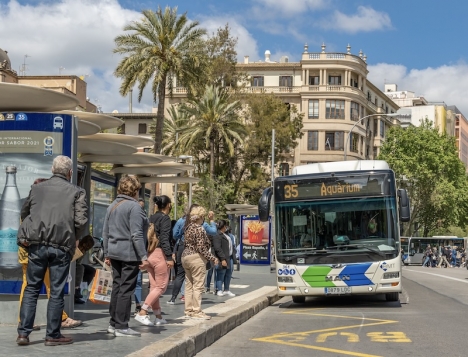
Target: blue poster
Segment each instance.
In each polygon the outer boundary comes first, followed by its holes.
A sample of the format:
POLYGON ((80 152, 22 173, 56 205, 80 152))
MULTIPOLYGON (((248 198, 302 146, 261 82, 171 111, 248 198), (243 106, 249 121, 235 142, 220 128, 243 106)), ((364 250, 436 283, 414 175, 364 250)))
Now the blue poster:
POLYGON ((241 264, 265 265, 269 265, 270 263, 271 236, 270 235, 271 219, 267 222, 261 222, 258 216, 244 215, 240 217, 240 260, 241 264))
POLYGON ((16 241, 17 231, 20 224, 20 214, 22 206, 29 193, 32 184, 39 178, 48 178, 52 175, 51 170, 53 159, 60 154, 72 157, 73 116, 45 113, 0 113, 0 294, 17 294, 21 291, 22 279, 22 266, 18 261, 18 247, 16 241))

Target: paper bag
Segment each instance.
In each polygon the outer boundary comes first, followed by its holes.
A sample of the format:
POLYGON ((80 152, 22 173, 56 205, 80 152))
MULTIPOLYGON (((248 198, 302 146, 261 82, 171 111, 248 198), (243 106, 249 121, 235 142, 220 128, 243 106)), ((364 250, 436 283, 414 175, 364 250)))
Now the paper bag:
POLYGON ((95 278, 94 278, 92 286, 90 290, 89 300, 94 303, 99 304, 105 304, 110 303, 112 288, 113 281, 111 273, 105 270, 96 270, 95 278))

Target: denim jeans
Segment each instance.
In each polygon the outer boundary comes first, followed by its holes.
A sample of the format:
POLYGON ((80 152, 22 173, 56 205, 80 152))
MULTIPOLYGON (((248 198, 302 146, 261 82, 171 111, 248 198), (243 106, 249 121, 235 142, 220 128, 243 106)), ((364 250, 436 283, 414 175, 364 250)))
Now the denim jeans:
POLYGON ((29 246, 27 273, 27 285, 25 289, 20 311, 20 322, 18 328, 18 335, 28 336, 32 332, 36 313, 37 302, 47 269, 49 269, 50 281, 50 296, 47 307, 47 321, 46 338, 51 339, 56 339, 61 337, 62 312, 64 307, 64 290, 68 277, 71 258, 71 254, 61 249, 39 244, 29 246))
MULTIPOLYGON (((231 278, 232 276, 232 271, 230 268, 224 269, 222 268, 221 263, 216 269, 216 279, 215 277, 216 283, 216 290, 219 291, 223 291, 223 283, 224 285, 224 291, 229 291, 231 278)), ((231 261, 231 267, 232 265, 232 259, 231 261)))
MULTIPOLYGON (((216 281, 217 277, 216 276, 217 272, 215 268, 213 267, 211 267, 207 272, 206 280, 206 284, 205 285, 207 290, 211 289, 210 288, 211 282, 211 280, 214 272, 214 287, 216 287, 216 281)), ((213 289, 216 290, 216 289, 217 288, 213 289)))
POLYGON ((426 266, 426 264, 430 262, 430 256, 426 257, 422 265, 422 266, 426 266))
POLYGON ((137 305, 141 305, 142 299, 142 273, 140 270, 137 277, 137 281, 135 290, 134 294, 135 304, 137 305))

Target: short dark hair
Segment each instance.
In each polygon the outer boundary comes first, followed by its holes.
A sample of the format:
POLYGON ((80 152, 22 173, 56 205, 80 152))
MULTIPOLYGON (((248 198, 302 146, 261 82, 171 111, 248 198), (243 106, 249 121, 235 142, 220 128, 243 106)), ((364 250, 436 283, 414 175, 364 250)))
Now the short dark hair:
POLYGON ((219 230, 220 230, 225 227, 228 226, 226 220, 221 219, 216 222, 217 228, 219 230))

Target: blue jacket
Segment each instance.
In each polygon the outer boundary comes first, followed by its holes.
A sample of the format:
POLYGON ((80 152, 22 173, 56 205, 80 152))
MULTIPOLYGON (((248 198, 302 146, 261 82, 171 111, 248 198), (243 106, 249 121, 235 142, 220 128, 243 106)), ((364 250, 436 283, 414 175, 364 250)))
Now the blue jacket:
MULTIPOLYGON (((173 229, 173 238, 178 242, 179 240, 184 241, 184 235, 185 217, 181 217, 176 223, 173 229)), ((209 224, 205 221, 202 226, 205 230, 208 235, 213 235, 217 234, 217 229, 216 225, 213 221, 209 224)))

